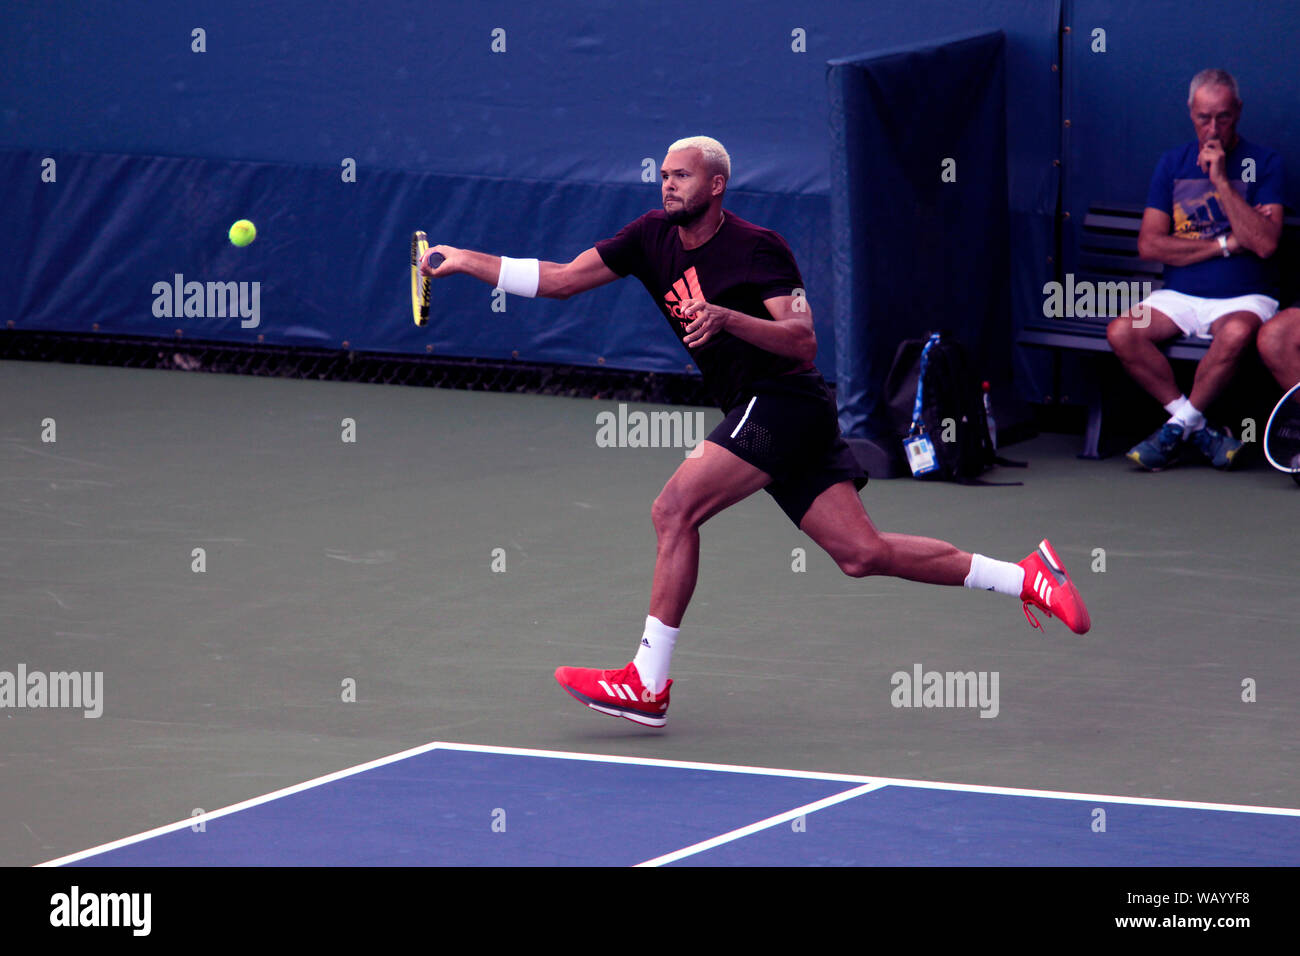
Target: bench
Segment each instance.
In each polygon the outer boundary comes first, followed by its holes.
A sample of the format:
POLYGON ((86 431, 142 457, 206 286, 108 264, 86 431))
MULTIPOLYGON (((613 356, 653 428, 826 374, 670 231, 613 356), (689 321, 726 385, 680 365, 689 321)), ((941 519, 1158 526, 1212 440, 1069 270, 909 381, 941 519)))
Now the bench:
MULTIPOLYGON (((1080 457, 1098 459, 1110 453, 1103 431, 1113 419, 1132 420, 1132 397, 1136 388, 1113 356, 1105 334, 1109 321, 1140 298, 1139 290, 1157 290, 1163 287, 1163 265, 1139 257, 1136 244, 1145 207, 1097 202, 1089 208, 1080 234, 1076 270, 1063 286, 1061 299, 1068 312, 1076 299, 1068 294, 1071 288, 1115 290, 1117 283, 1135 294, 1126 301, 1120 298, 1121 307, 1105 311, 1095 294, 1093 316, 1051 316, 1039 313, 1023 328, 1017 342, 1024 345, 1086 353, 1090 369, 1087 402, 1088 418, 1080 457)), ((1299 290, 1294 288, 1296 251, 1300 244, 1300 217, 1286 217, 1277 268, 1283 284, 1282 308, 1294 301, 1299 290)), ((1199 362, 1209 348, 1210 339, 1184 337, 1162 344, 1162 351, 1173 361, 1199 362)), ((1117 296, 1109 295, 1107 304, 1115 304, 1117 296)))

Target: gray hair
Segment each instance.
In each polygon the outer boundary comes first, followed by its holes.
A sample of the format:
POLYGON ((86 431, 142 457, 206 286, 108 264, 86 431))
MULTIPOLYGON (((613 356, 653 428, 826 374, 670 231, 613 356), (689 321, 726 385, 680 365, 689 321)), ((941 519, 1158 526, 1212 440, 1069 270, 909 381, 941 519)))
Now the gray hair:
POLYGON ((731 163, 729 155, 721 143, 715 139, 705 136, 693 136, 677 140, 669 146, 668 152, 689 149, 696 149, 700 151, 711 175, 721 174, 728 182, 731 174, 731 163))
POLYGON ((1203 86, 1223 86, 1229 89, 1236 104, 1241 104, 1237 83, 1234 77, 1226 71, 1221 69, 1211 68, 1198 72, 1192 80, 1189 89, 1188 106, 1192 105, 1196 91, 1203 86))

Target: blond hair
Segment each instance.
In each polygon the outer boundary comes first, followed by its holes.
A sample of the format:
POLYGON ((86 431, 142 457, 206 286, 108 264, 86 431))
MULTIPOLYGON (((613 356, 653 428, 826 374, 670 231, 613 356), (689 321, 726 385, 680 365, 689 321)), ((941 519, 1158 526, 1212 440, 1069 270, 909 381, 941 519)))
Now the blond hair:
POLYGON ((668 152, 690 149, 696 149, 700 151, 711 175, 722 174, 725 180, 729 180, 731 172, 731 163, 729 155, 721 143, 715 139, 705 136, 693 136, 677 140, 669 146, 668 152))

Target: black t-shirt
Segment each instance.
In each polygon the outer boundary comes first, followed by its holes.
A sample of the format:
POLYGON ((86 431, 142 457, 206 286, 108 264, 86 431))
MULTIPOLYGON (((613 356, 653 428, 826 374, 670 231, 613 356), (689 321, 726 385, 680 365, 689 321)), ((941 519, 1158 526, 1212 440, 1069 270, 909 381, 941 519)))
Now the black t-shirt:
MULTIPOLYGON (((608 268, 621 277, 632 275, 642 281, 680 341, 690 320, 682 316, 679 303, 694 298, 773 322, 763 300, 792 294, 804 286, 792 253, 780 235, 727 213, 719 231, 708 241, 691 251, 683 248, 677 229, 662 210, 652 210, 624 227, 614 238, 598 241, 594 246, 608 268)), ((723 331, 701 346, 688 349, 706 385, 725 412, 749 398, 752 383, 812 367, 811 363, 769 352, 723 331)))

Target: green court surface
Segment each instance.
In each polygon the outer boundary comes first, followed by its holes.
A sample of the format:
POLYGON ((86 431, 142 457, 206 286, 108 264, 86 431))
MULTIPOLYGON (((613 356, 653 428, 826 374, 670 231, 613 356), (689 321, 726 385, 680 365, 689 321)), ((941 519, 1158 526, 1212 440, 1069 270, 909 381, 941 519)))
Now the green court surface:
MULTIPOLYGON (((656 549, 649 506, 685 453, 681 448, 600 447, 598 415, 618 402, 80 366, 0 363, 0 628, 0 672, 102 672, 102 716, 71 707, 0 708, 0 865, 31 865, 435 740, 998 786, 1280 807, 1299 807, 1300 558, 1296 549, 1300 488, 1263 465, 1227 475, 1200 466, 1146 475, 1122 459, 1078 461, 1076 436, 1045 435, 1008 452, 1031 463, 1017 488, 874 480, 861 495, 878 528, 934 536, 995 557, 1017 561, 1049 536, 1089 604, 1094 630, 1080 638, 1052 619, 1033 631, 1015 601, 995 595, 844 575, 761 493, 704 525, 700 581, 674 659, 673 711, 662 732, 597 715, 575 703, 551 677, 558 664, 622 667, 633 655, 644 619, 656 549), (891 676, 921 669, 998 674, 996 717, 972 707, 896 708, 891 676)), ((628 408, 703 415, 706 431, 722 417, 715 409, 628 408)))

